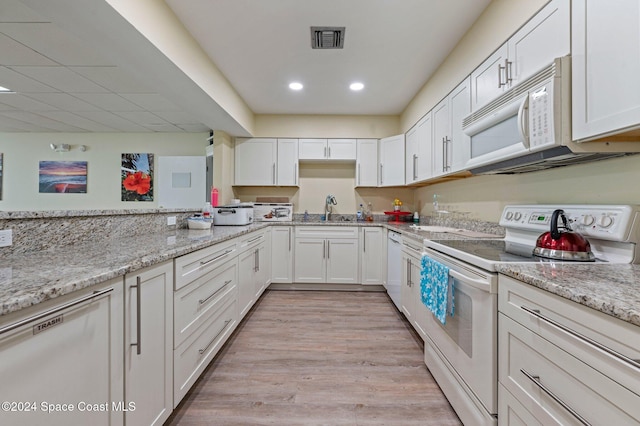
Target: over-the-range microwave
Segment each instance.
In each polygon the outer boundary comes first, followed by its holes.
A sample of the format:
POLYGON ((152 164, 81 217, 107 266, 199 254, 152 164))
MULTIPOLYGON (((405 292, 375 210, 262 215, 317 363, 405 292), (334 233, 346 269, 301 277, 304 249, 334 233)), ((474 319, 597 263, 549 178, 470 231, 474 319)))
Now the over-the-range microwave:
POLYGON ((582 162, 614 157, 640 152, 640 142, 611 143, 601 141, 574 143, 571 137, 571 56, 565 56, 554 60, 552 64, 501 95, 493 101, 463 119, 463 130, 470 138, 470 157, 465 168, 475 174, 522 173, 582 162))

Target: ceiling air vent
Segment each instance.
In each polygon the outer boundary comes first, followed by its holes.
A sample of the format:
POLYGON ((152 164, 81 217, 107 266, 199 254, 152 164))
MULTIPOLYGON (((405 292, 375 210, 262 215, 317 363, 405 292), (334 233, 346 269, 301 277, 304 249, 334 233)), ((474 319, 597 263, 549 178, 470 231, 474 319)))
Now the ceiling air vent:
POLYGON ((345 27, 311 27, 311 44, 313 49, 342 49, 344 44, 345 27))

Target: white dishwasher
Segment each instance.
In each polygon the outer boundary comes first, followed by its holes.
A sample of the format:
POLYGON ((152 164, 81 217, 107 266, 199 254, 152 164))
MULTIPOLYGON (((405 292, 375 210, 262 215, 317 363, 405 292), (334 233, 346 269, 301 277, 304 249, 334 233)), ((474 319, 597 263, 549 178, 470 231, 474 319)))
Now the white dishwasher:
POLYGON ((387 258, 387 278, 385 286, 388 294, 396 306, 400 311, 402 310, 401 303, 401 279, 402 273, 401 269, 402 255, 402 238, 401 234, 393 231, 388 231, 387 258))

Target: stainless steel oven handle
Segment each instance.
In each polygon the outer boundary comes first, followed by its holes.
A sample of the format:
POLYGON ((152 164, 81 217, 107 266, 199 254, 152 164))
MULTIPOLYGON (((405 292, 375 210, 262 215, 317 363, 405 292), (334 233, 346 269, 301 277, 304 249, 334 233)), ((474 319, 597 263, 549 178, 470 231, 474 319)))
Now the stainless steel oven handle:
POLYGON ((534 376, 529 373, 523 369, 520 369, 520 372, 524 375, 530 380, 539 388, 578 420, 582 424, 586 426, 590 426, 591 424, 581 416, 573 409, 550 390, 546 386, 541 383, 539 376, 534 376))
POLYGON ((450 276, 463 282, 468 284, 477 289, 488 292, 490 291, 490 283, 487 281, 472 278, 465 275, 450 268, 449 273, 450 276))
POLYGON ((616 351, 590 338, 579 333, 556 321, 541 314, 539 310, 532 309, 525 306, 520 306, 520 308, 529 313, 568 334, 581 340, 586 343, 628 364, 637 369, 640 369, 640 362, 639 362, 616 351))

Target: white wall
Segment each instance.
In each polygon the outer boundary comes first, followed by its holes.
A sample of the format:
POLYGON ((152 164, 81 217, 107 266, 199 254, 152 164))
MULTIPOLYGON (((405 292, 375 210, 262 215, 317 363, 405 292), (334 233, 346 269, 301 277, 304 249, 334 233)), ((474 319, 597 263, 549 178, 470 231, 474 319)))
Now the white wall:
POLYGON ((433 194, 437 194, 441 200, 438 208, 462 212, 472 212, 471 217, 477 219, 497 222, 505 205, 513 203, 600 204, 640 204, 640 191, 637 186, 640 181, 640 154, 624 158, 605 160, 588 164, 568 166, 544 171, 515 175, 478 176, 456 181, 443 183, 420 188, 415 193, 416 204, 420 206, 421 214, 431 215, 433 211, 433 194))
MULTIPOLYGON (((204 156, 207 134, 201 133, 41 133, 0 133, 0 152, 4 154, 2 200, 0 200, 0 210, 5 211, 31 210, 35 211, 50 210, 134 209, 158 208, 157 199, 152 202, 121 202, 121 153, 152 153, 156 156, 204 156), (44 160, 75 161, 87 161, 87 194, 39 194, 38 178, 39 162, 44 160), (51 150, 49 143, 59 144, 63 143, 70 144, 73 148, 70 152, 60 153, 51 150), (88 147, 86 152, 78 151, 77 146, 82 144, 88 147)), ((155 173, 159 173, 156 166, 155 173)))

